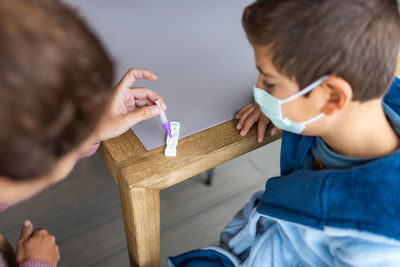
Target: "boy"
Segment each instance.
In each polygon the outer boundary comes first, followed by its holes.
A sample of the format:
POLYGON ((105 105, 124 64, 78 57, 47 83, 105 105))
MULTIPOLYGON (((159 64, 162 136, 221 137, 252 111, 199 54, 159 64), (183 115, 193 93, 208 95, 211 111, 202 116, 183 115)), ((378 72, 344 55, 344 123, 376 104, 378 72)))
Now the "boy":
MULTIPOLYGON (((0 212, 10 205, 28 198, 66 177, 79 158, 95 152, 100 141, 116 137, 140 121, 159 115, 159 110, 154 103, 158 99, 166 109, 163 98, 147 88, 130 88, 138 78, 154 81, 158 78, 147 70, 131 69, 114 89, 112 88, 113 78, 113 65, 102 45, 81 19, 69 8, 55 0, 1 0, 0 5, 0 124, 0 212)), ((0 245, 0 267, 6 264, 10 266, 39 267, 56 266, 60 257, 54 237, 44 230, 34 230, 31 221, 25 221, 17 247, 16 258, 6 257, 0 245)))
POLYGON ((171 266, 400 266, 400 201, 398 197, 400 192, 400 81, 394 75, 400 40, 400 20, 396 0, 258 0, 243 12, 243 26, 255 52, 256 65, 260 73, 257 84, 254 88, 255 105, 246 106, 238 115, 242 135, 246 134, 246 129, 259 119, 259 134, 264 132, 269 118, 277 128, 283 129, 281 156, 281 176, 269 179, 264 192, 257 192, 221 233, 221 245, 193 251, 168 259, 171 266), (261 111, 266 117, 260 117, 261 111))

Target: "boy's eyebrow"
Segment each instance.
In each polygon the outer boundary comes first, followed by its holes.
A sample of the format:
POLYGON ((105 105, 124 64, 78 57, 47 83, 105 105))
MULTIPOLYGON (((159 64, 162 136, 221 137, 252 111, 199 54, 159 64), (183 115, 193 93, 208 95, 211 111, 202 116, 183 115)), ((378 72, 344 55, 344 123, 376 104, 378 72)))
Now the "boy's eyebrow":
POLYGON ((270 77, 274 78, 274 76, 270 74, 263 72, 263 70, 258 66, 256 66, 257 70, 263 75, 267 77, 270 77))

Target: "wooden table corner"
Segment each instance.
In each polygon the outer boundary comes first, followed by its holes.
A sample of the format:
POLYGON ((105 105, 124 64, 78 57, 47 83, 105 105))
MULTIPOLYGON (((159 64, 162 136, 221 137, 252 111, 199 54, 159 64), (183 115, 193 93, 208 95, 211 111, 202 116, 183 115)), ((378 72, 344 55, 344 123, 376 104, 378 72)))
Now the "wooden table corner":
POLYGON ((147 151, 131 130, 116 138, 102 143, 98 151, 100 155, 119 187, 126 238, 131 266, 138 266, 151 267, 160 265, 160 191, 232 159, 279 139, 280 135, 272 137, 267 135, 263 143, 257 143, 256 127, 253 127, 245 137, 241 137, 235 127, 237 120, 231 120, 179 140, 176 157, 166 157, 163 152, 166 146, 147 151))

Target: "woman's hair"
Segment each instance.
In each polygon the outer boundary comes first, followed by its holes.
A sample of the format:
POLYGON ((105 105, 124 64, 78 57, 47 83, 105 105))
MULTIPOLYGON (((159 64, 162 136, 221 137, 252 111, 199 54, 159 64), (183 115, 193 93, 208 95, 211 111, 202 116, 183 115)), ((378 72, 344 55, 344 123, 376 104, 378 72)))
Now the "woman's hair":
POLYGON ((271 52, 273 63, 277 70, 294 80, 303 88, 324 75, 336 75, 343 78, 351 84, 353 89, 353 100, 365 101, 383 96, 393 82, 400 42, 400 20, 399 11, 396 0, 259 0, 246 8, 243 14, 242 22, 248 38, 252 45, 268 47, 271 52))
POLYGON ((75 149, 91 136, 103 115, 112 95, 113 64, 99 41, 83 21, 69 8, 57 0, 0 0, 0 175, 14 180, 32 179, 43 176, 51 171, 60 158, 75 149))

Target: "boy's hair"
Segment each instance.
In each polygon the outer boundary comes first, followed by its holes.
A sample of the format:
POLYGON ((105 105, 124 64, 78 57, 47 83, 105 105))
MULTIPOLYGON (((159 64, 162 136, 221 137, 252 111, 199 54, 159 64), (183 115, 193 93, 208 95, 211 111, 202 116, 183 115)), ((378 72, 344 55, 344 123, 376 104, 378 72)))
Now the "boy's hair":
POLYGON ((337 75, 350 83, 353 89, 353 100, 365 101, 383 96, 393 82, 400 42, 400 18, 396 0, 259 0, 246 8, 243 14, 242 22, 250 43, 254 46, 264 46, 269 48, 272 54, 272 61, 277 70, 297 82, 299 86, 303 88, 324 75, 337 75))
POLYGON ((0 0, 0 7, 0 176, 20 180, 40 177, 50 172, 60 158, 79 146, 92 135, 105 111, 112 93, 113 73, 112 63, 98 40, 80 18, 68 7, 56 0, 0 0))

